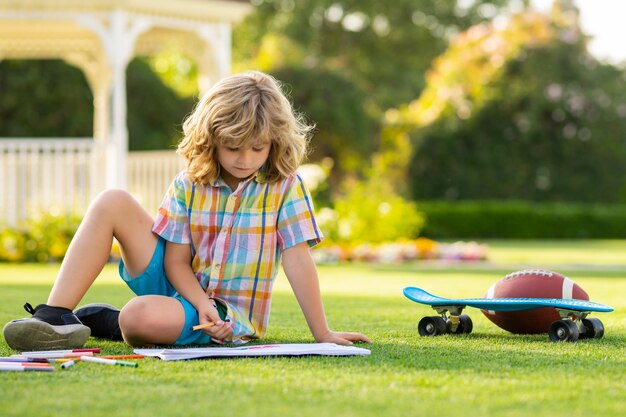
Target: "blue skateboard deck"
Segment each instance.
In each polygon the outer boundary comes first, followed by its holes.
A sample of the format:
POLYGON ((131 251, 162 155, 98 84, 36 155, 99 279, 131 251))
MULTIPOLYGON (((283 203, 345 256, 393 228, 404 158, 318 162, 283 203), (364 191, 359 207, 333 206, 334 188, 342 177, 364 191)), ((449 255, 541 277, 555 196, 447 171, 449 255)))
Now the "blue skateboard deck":
POLYGON ((477 298, 453 299, 440 297, 429 293, 422 289, 414 287, 405 287, 403 292, 406 297, 415 302, 431 306, 456 306, 460 307, 469 306, 485 310, 498 311, 516 311, 533 309, 545 307, 584 312, 612 312, 614 309, 610 306, 590 301, 575 299, 531 298, 477 298))

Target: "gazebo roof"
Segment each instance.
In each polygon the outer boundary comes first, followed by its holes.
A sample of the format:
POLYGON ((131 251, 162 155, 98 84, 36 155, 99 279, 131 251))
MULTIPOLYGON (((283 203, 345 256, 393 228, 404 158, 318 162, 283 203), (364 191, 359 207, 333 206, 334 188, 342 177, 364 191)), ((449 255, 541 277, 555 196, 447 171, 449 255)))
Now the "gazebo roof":
POLYGON ((176 18, 205 21, 223 21, 234 22, 238 21, 250 11, 250 2, 243 0, 88 0, 0 0, 0 12, 20 13, 27 12, 36 12, 44 14, 70 12, 109 12, 116 9, 123 9, 131 13, 146 14, 176 18))
POLYGON ((101 47, 101 40, 96 32, 86 26, 79 23, 82 16, 105 19, 107 15, 117 10, 122 10, 129 15, 139 18, 149 18, 153 27, 137 39, 134 53, 139 56, 153 53, 174 39, 185 35, 185 42, 178 42, 191 52, 198 49, 186 43, 195 41, 186 36, 198 25, 207 23, 222 24, 231 24, 241 20, 251 9, 249 2, 237 0, 82 0, 0 0, 0 58, 58 58, 63 56, 65 51, 93 53, 101 47))

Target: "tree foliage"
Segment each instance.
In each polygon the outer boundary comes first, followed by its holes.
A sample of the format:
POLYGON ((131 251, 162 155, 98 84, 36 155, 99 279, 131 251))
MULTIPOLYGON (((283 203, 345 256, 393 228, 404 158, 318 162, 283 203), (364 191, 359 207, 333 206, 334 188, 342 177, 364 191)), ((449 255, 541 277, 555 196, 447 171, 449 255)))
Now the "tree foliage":
POLYGON ((346 76, 362 86, 379 108, 383 109, 409 101, 418 96, 424 86, 424 74, 429 67, 432 59, 444 51, 451 37, 477 23, 487 20, 514 3, 525 3, 521 1, 511 2, 504 0, 448 1, 412 0, 255 0, 256 9, 234 32, 234 57, 237 62, 254 61, 262 51, 265 38, 279 35, 291 40, 302 52, 300 65, 308 68, 323 67, 340 71, 346 76))
POLYGON ((161 79, 151 70, 148 61, 144 59, 135 59, 130 64, 127 70, 128 122, 129 136, 129 150, 138 150, 171 149, 182 138, 182 123, 185 116, 191 112, 194 102, 193 97, 181 97, 165 85, 161 79))
POLYGON ((369 139, 376 137, 376 123, 362 106, 354 103, 363 103, 367 98, 366 94, 348 79, 338 73, 322 69, 307 70, 295 67, 277 69, 273 74, 287 87, 289 96, 296 106, 316 127, 310 146, 311 152, 309 159, 313 161, 320 161, 327 157, 335 161, 335 169, 341 172, 357 170, 364 159, 368 158, 375 148, 369 139))
POLYGON ((93 133, 93 97, 85 78, 80 70, 70 66, 59 60, 39 60, 35 61, 15 60, 0 61, 0 137, 91 137, 93 133))
POLYGON ((316 123, 318 130, 313 143, 315 150, 310 159, 315 162, 325 157, 332 157, 336 165, 329 179, 337 186, 345 172, 364 177, 374 175, 369 168, 373 164, 380 174, 394 181, 402 176, 407 162, 396 153, 410 156, 404 136, 380 135, 380 122, 387 107, 408 101, 418 96, 424 86, 424 75, 433 58, 444 51, 450 37, 473 24, 490 18, 512 4, 505 1, 461 1, 433 2, 425 0, 394 0, 383 2, 372 0, 257 0, 255 11, 235 29, 233 36, 235 68, 240 69, 256 68, 285 79, 292 87, 292 97, 295 105, 316 123))
MULTIPOLYGON (((0 63, 0 137, 91 137, 93 133, 93 96, 85 78, 81 71, 59 60, 5 60, 0 63)), ((127 89, 129 144, 130 150, 139 150, 171 148, 180 138, 180 126, 185 115, 191 111, 193 100, 189 98, 182 98, 168 88, 152 70, 146 60, 138 58, 132 61, 127 70, 127 89)))
MULTIPOLYGON (((424 215, 418 211, 415 203, 407 200, 395 192, 394 188, 386 179, 379 177, 371 177, 366 181, 357 181, 349 178, 344 184, 345 190, 335 201, 333 215, 330 220, 321 222, 324 232, 334 242, 356 243, 369 242, 378 243, 415 238, 419 233, 424 223, 424 215)), ((327 212, 323 211, 322 220, 327 212)))
POLYGON ((415 151, 409 170, 414 198, 474 199, 479 198, 513 198, 544 201, 617 201, 625 197, 626 149, 625 73, 618 68, 599 63, 586 52, 585 39, 580 30, 575 11, 567 10, 549 17, 526 12, 512 18, 503 29, 492 24, 475 27, 460 36, 435 63, 426 89, 418 100, 399 110, 388 113, 388 119, 396 124, 412 128, 415 151))

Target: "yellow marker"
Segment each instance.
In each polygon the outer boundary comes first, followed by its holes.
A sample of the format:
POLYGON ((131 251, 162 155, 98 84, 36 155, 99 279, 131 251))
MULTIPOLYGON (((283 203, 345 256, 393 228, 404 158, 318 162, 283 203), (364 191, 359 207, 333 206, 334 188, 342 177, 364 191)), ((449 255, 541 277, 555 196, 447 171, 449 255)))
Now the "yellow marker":
POLYGON ((130 355, 112 355, 102 356, 102 358, 109 359, 140 359, 145 357, 145 355, 136 355, 132 354, 130 355))

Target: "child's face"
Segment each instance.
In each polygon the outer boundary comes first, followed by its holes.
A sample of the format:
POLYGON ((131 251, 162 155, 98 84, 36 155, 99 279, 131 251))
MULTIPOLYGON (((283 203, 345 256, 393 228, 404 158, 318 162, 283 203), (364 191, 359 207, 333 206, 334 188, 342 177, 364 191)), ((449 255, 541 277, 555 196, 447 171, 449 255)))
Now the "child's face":
POLYGON ((264 165, 268 158, 270 150, 270 143, 268 142, 246 147, 230 147, 226 145, 217 145, 217 155, 218 161, 221 167, 221 175, 225 182, 234 190, 240 181, 249 177, 260 169, 264 165))

